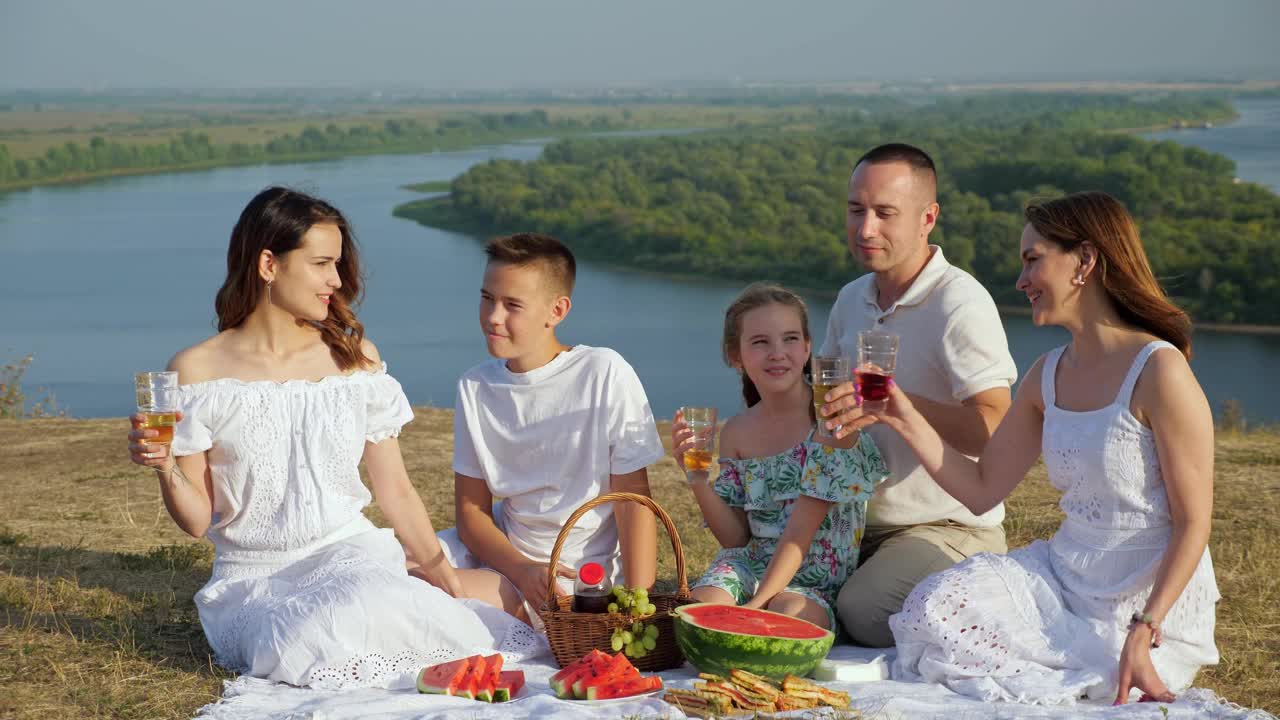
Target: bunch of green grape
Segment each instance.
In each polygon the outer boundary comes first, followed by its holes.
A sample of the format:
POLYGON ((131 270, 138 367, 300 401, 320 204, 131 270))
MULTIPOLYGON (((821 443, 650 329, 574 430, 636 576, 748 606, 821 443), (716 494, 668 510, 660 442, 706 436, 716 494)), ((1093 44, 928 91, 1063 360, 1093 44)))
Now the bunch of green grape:
MULTIPOLYGON (((629 657, 642 658, 655 648, 659 632, 658 627, 654 624, 649 624, 636 620, 630 626, 615 629, 611 638, 611 647, 616 652, 623 652, 629 657)), ((614 601, 608 605, 608 613, 624 613, 633 617, 650 615, 656 612, 656 606, 649 601, 648 592, 644 589, 629 589, 622 586, 614 586, 613 591, 614 601)))

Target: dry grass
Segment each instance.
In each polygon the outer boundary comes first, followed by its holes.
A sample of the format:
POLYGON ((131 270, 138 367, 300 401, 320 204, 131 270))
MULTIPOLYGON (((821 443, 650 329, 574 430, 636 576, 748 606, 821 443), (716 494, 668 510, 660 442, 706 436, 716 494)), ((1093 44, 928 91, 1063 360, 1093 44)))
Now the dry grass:
MULTIPOLYGON (((190 597, 207 578, 211 556, 209 545, 183 536, 164 513, 153 479, 128 461, 124 451, 125 420, 0 420, 0 652, 0 717, 184 718, 217 697, 226 673, 212 666, 190 597)), ((1280 436, 1270 433, 1220 436, 1212 550, 1223 600, 1219 607, 1217 636, 1223 663, 1201 674, 1197 682, 1239 704, 1280 712, 1280 548, 1274 540, 1280 532, 1280 436)), ((424 498, 451 498, 451 424, 448 410, 423 409, 401 438, 407 464, 424 498)), ((655 497, 671 514, 681 533, 690 574, 700 573, 716 548, 669 457, 650 470, 655 497)), ((1013 547, 1050 534, 1060 521, 1055 494, 1038 468, 1010 501, 1007 527, 1013 547)), ((430 506, 436 527, 452 526, 452 504, 435 500, 430 506)), ((661 562, 667 577, 674 573, 670 549, 662 549, 661 562)))

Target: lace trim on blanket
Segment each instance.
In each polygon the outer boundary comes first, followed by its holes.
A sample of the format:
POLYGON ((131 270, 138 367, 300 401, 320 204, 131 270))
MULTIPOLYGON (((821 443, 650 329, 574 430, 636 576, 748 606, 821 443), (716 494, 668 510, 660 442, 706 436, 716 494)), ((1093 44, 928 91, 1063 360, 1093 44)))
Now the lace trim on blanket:
MULTIPOLYGON (((310 673, 307 684, 316 689, 332 690, 391 686, 409 674, 415 674, 427 666, 477 654, 491 654, 494 649, 476 648, 474 653, 461 653, 451 650, 439 649, 423 652, 409 651, 390 656, 378 653, 369 653, 354 656, 341 666, 331 666, 315 669, 310 673)), ((520 622, 513 622, 495 651, 504 657, 504 664, 522 663, 542 655, 545 647, 532 628, 520 622)))
POLYGON ((1198 714, 1205 717, 1228 718, 1235 720, 1276 720, 1276 716, 1261 709, 1251 709, 1229 701, 1207 688, 1190 688, 1177 697, 1177 702, 1191 704, 1197 706, 1198 714))

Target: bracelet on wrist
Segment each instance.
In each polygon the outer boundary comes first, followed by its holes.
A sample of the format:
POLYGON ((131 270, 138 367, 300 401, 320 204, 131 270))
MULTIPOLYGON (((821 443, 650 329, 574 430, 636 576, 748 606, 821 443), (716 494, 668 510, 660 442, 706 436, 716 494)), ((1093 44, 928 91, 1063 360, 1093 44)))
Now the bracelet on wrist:
POLYGON ((1139 612, 1134 612, 1128 627, 1130 631, 1140 625, 1146 625, 1152 632, 1152 647, 1159 647, 1162 639, 1162 635, 1159 624, 1151 613, 1139 612))

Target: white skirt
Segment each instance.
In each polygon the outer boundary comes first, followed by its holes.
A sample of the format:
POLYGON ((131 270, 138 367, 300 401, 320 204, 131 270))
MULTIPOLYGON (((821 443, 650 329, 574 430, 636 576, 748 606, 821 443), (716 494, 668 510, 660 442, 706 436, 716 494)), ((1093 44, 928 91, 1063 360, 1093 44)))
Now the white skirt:
MULTIPOLYGON (((1163 549, 1099 549, 1079 543, 1061 532, 1051 542, 1039 541, 1004 555, 981 553, 923 580, 905 601, 903 611, 889 618, 899 653, 893 668, 894 679, 941 683, 956 692, 985 701, 999 700, 1039 704, 1073 703, 1080 697, 1113 699, 1118 689, 1119 656, 1132 613, 1146 604, 1163 549)), ((1176 693, 1188 688, 1199 668, 1219 661, 1213 637, 1217 590, 1207 549, 1196 572, 1164 621, 1162 647, 1152 650, 1152 661, 1162 680, 1176 693)))
POLYGON ((427 665, 473 654, 502 653, 508 662, 519 662, 548 653, 546 641, 525 624, 497 608, 475 600, 459 600, 406 572, 404 551, 391 530, 379 529, 361 518, 323 542, 301 551, 281 552, 237 550, 218 554, 210 581, 195 595, 202 625, 219 664, 250 675, 296 685, 328 688, 412 686, 416 672, 427 665))

